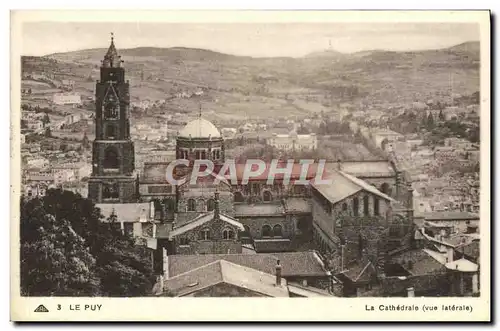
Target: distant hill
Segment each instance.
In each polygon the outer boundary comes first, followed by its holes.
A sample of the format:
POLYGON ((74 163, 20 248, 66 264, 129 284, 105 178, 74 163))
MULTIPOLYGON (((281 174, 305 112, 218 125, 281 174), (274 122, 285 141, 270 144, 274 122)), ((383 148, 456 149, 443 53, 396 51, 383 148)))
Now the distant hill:
POLYGON ((334 50, 325 50, 323 51, 319 51, 310 53, 305 56, 305 58, 324 58, 337 59, 342 58, 346 56, 345 54, 334 50))
MULTIPOLYGON (((131 82, 131 99, 161 99, 183 91, 193 91, 201 87, 210 91, 203 99, 204 109, 223 114, 251 113, 257 116, 272 116, 277 113, 287 117, 307 110, 320 111, 324 109, 324 100, 338 104, 345 102, 360 101, 371 103, 396 103, 406 104, 429 99, 437 93, 455 93, 469 95, 479 90, 479 42, 468 42, 445 49, 401 52, 377 50, 346 54, 330 50, 315 52, 300 58, 283 57, 277 58, 257 58, 231 55, 204 49, 177 47, 170 48, 140 47, 129 49, 118 49, 124 60, 128 78, 131 82), (309 104, 303 101, 310 97, 309 104)), ((45 71, 70 77, 81 91, 91 95, 100 63, 107 49, 100 48, 53 54, 43 57, 23 57, 23 72, 45 71)), ((172 111, 184 112, 199 109, 200 100, 187 99, 168 101, 172 111)))

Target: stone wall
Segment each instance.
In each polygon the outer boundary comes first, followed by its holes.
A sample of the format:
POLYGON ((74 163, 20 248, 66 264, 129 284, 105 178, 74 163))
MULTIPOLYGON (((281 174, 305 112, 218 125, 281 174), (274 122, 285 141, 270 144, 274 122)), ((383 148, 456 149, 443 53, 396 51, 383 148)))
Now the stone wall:
POLYGON ((235 253, 241 253, 241 243, 239 240, 239 230, 237 227, 225 222, 221 220, 213 220, 179 235, 174 238, 175 245, 175 250, 177 254, 227 254, 228 252, 235 253), (223 239, 223 231, 227 229, 232 231, 234 235, 234 239, 223 239), (210 230, 210 238, 207 240, 200 240, 200 233, 204 230, 210 230))
POLYGON ((292 239, 294 235, 294 224, 290 219, 283 215, 277 216, 259 216, 239 217, 238 221, 249 228, 251 237, 254 239, 262 239, 262 228, 264 225, 268 225, 272 228, 276 225, 281 225, 282 231, 283 236, 280 238, 292 239))

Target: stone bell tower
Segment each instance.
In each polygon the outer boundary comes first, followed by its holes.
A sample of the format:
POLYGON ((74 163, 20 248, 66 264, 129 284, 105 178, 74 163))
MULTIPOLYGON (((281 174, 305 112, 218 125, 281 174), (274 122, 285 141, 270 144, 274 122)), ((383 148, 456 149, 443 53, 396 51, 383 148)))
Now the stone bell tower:
POLYGON ((111 43, 102 61, 100 72, 100 80, 96 81, 95 98, 96 109, 95 114, 96 135, 93 143, 92 172, 89 182, 89 198, 96 203, 125 203, 136 202, 138 197, 134 160, 135 155, 134 144, 130 138, 130 113, 129 106, 130 100, 129 81, 125 81, 125 70, 121 59, 114 45, 114 39, 112 33, 111 43))

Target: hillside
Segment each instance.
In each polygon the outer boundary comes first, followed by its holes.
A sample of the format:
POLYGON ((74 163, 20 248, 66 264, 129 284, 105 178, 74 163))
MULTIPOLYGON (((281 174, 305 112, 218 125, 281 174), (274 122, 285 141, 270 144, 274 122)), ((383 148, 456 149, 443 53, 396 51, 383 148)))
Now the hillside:
MULTIPOLYGON (((317 52, 302 58, 258 58, 235 56, 202 49, 182 48, 163 48, 143 47, 119 50, 127 70, 127 76, 131 83, 132 100, 157 99, 168 99, 168 111, 192 112, 198 110, 201 102, 205 112, 216 117, 232 116, 241 118, 277 116, 288 117, 308 112, 328 111, 343 102, 383 103, 408 103, 418 100, 426 100, 437 93, 445 94, 449 93, 470 94, 479 90, 479 42, 470 42, 444 49, 413 52, 372 51, 347 54, 331 51, 317 52), (169 98, 176 93, 196 91, 199 87, 209 91, 201 98, 169 98)), ((44 71, 73 78, 80 92, 91 95, 94 81, 98 78, 98 66, 106 50, 102 48, 55 54, 39 58, 33 63, 33 57, 23 57, 23 72, 44 71)))

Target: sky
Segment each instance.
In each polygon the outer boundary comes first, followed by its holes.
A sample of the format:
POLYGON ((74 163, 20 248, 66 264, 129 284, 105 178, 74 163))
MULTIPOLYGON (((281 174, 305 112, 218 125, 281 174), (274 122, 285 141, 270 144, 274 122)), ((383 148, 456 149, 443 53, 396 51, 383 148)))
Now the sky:
POLYGON ((187 47, 207 49, 229 54, 258 57, 275 57, 279 56, 298 57, 314 52, 331 49, 345 53, 378 49, 401 51, 445 48, 468 41, 479 41, 479 25, 470 23, 295 23, 170 23, 66 22, 25 22, 22 27, 22 54, 38 56, 92 48, 104 48, 109 46, 110 32, 114 32, 116 48, 153 47, 187 47))

